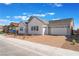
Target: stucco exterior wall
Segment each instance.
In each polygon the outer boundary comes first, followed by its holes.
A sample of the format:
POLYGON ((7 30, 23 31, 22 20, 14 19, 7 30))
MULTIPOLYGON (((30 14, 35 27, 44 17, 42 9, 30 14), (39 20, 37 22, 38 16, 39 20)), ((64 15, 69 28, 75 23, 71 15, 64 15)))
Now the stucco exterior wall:
POLYGON ((73 27, 73 21, 59 21, 59 22, 58 21, 57 22, 50 21, 48 26, 49 26, 49 31, 48 32, 49 32, 49 34, 51 34, 51 28, 52 28, 52 32, 55 29, 55 31, 57 30, 57 33, 56 32, 55 33, 53 32, 53 34, 56 34, 59 35, 60 34, 61 35, 62 34, 62 35, 71 35, 71 27, 73 27), (63 30, 64 30, 64 31, 63 30), (62 32, 63 31, 63 32, 62 32))
MULTIPOLYGON (((48 26, 44 24, 35 18, 33 18, 28 24, 28 34, 43 34, 43 28, 48 26), (38 26, 39 28, 39 30, 37 31, 32 31, 31 28, 33 26, 38 26)), ((47 31, 46 32, 47 34, 47 31)))
POLYGON ((27 25, 23 23, 20 23, 18 29, 18 33, 21 34, 28 34, 27 31, 27 25), (20 31, 20 28, 23 27, 23 31, 20 31))

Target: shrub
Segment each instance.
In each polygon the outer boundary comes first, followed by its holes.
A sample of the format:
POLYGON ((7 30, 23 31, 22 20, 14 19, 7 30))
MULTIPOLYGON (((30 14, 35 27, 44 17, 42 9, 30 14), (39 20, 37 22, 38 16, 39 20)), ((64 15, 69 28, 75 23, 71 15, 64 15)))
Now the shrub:
POLYGON ((5 32, 1 31, 0 30, 0 34, 3 34, 5 32))
POLYGON ((74 45, 76 44, 76 40, 74 38, 72 41, 73 46, 74 45))

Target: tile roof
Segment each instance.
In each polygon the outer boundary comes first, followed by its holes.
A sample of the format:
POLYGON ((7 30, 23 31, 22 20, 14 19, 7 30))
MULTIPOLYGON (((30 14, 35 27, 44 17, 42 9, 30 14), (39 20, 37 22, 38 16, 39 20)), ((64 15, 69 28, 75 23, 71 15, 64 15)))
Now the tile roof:
POLYGON ((10 23, 10 26, 14 26, 18 27, 19 25, 19 23, 15 23, 14 22, 10 23))

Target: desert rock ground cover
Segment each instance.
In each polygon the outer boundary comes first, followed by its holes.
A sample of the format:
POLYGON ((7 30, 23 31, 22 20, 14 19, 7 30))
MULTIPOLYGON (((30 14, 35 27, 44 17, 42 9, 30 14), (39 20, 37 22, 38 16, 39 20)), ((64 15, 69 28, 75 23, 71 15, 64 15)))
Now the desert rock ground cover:
POLYGON ((66 39, 69 39, 65 36, 59 36, 45 35, 46 36, 38 35, 30 35, 32 36, 24 35, 14 35, 10 34, 5 36, 10 37, 12 37, 20 39, 29 41, 39 43, 48 45, 58 47, 72 50, 79 51, 79 43, 76 43, 76 45, 72 45, 72 42, 71 42, 66 39))

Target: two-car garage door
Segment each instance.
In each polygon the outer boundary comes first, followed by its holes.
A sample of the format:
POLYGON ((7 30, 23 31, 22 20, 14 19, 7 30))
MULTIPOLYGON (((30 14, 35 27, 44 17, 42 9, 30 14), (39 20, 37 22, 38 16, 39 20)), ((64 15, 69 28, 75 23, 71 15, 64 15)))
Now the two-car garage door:
POLYGON ((68 35, 68 29, 66 28, 50 28, 50 34, 53 35, 68 35))

